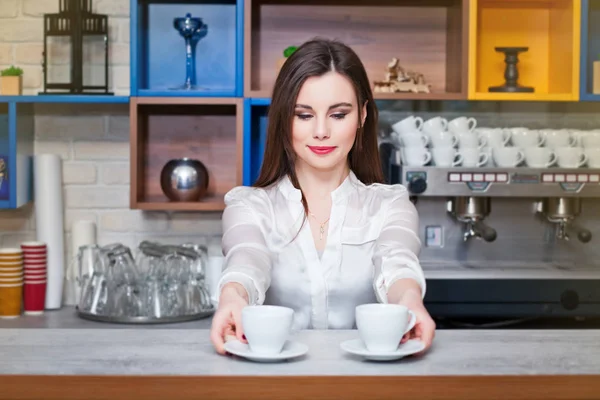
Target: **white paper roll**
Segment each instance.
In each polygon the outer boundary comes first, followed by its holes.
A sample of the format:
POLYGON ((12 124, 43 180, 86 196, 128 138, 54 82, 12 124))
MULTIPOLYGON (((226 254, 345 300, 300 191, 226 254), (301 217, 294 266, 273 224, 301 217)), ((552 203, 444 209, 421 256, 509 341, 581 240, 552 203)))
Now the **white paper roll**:
POLYGON ((65 249, 64 244, 64 214, 62 167, 60 156, 53 154, 40 154, 34 156, 34 191, 36 230, 37 240, 47 243, 47 283, 45 305, 45 309, 58 309, 62 306, 63 284, 65 267, 64 256, 65 249))
POLYGON ((71 227, 71 253, 69 256, 67 273, 65 283, 63 301, 65 305, 76 305, 79 301, 81 291, 78 283, 79 275, 79 267, 77 258, 79 247, 89 245, 97 244, 97 239, 96 222, 88 220, 80 220, 73 223, 71 227))

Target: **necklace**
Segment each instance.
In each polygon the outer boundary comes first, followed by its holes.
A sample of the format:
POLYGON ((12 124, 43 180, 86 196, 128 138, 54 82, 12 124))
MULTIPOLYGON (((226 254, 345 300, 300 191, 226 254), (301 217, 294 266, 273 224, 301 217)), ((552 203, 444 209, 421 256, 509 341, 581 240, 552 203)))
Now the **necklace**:
POLYGON ((330 218, 329 218, 325 221, 321 223, 320 224, 317 218, 313 213, 309 211, 309 213, 320 225, 320 240, 323 240, 323 236, 325 231, 325 226, 328 222, 330 218))

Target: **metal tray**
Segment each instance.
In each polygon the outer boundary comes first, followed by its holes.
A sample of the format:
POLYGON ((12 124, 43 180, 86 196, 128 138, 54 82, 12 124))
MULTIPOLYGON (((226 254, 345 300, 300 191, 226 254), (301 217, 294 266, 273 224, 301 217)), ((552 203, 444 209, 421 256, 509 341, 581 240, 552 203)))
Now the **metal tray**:
POLYGON ((194 314, 160 318, 146 317, 122 317, 99 315, 78 311, 80 310, 76 306, 76 314, 83 319, 101 322, 123 324, 162 324, 186 322, 206 318, 211 316, 215 313, 215 308, 208 309, 199 313, 194 314))

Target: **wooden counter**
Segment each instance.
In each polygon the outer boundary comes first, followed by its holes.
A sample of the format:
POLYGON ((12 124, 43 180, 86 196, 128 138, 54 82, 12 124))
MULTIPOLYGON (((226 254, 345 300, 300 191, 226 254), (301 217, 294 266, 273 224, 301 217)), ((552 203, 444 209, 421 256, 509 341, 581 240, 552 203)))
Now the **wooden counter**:
POLYGON ((392 362, 370 362, 344 354, 338 346, 342 341, 356 337, 356 331, 302 331, 294 337, 310 347, 309 355, 297 360, 274 364, 264 364, 216 354, 211 346, 206 320, 176 326, 155 326, 149 329, 82 322, 85 328, 80 328, 73 322, 66 328, 33 327, 21 328, 10 322, 0 322, 0 398, 21 399, 195 399, 388 399, 600 399, 600 330, 438 330, 433 348, 422 357, 412 357, 392 362))

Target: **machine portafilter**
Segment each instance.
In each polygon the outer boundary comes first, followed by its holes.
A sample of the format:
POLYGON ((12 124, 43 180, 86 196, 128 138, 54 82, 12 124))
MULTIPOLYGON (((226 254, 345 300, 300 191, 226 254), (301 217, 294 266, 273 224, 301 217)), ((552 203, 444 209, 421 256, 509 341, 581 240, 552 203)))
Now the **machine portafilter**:
POLYGON ((488 197, 452 197, 447 204, 447 211, 454 215, 457 220, 466 224, 465 231, 463 238, 465 242, 472 237, 477 237, 489 242, 496 240, 497 235, 496 231, 482 221, 491 213, 491 199, 488 197))
MULTIPOLYGON (((544 215, 549 222, 557 224, 556 237, 563 240, 569 240, 568 228, 572 223, 574 219, 580 215, 582 209, 581 198, 577 197, 551 197, 543 199, 536 204, 536 210, 544 215)), ((577 236, 581 242, 586 243, 590 241, 592 237, 591 232, 586 229, 578 229, 577 236)))

